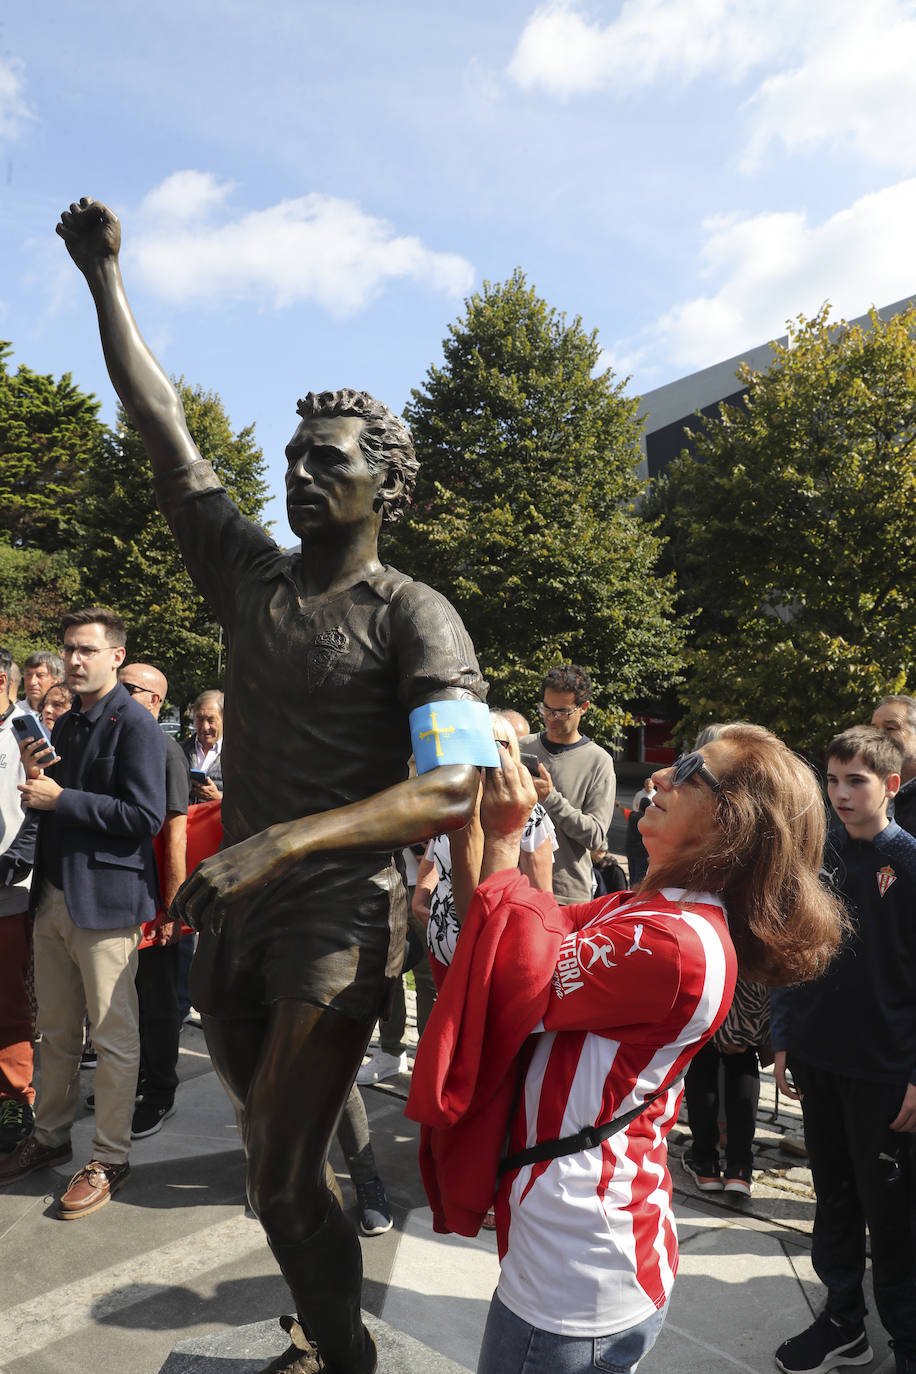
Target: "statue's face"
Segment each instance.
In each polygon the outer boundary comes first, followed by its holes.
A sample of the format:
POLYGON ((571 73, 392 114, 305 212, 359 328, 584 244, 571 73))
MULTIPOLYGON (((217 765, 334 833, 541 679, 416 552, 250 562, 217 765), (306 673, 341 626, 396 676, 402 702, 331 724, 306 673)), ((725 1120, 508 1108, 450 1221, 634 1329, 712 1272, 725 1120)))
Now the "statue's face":
POLYGON ((376 519, 374 502, 385 474, 371 469, 358 444, 364 422, 354 417, 306 418, 299 425, 286 449, 287 464, 286 485, 288 518, 293 532, 301 538, 318 539, 340 535, 345 529, 354 529, 376 519))

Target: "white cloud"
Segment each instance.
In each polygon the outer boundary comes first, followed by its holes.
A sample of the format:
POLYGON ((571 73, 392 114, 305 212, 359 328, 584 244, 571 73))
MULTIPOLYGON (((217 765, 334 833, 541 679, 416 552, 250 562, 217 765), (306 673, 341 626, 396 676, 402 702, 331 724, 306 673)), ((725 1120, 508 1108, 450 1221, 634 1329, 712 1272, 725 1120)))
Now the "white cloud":
POLYGON ((392 278, 409 278, 437 291, 460 298, 471 288, 474 274, 471 264, 457 254, 432 251, 416 236, 397 236, 389 222, 369 215, 352 201, 314 193, 215 223, 216 211, 226 211, 231 186, 206 173, 185 171, 174 174, 148 194, 141 207, 141 228, 131 237, 135 261, 150 288, 173 300, 253 300, 280 308, 303 302, 316 303, 336 315, 349 315, 369 304, 392 278))
POLYGON ((601 90, 628 91, 662 81, 682 87, 702 79, 729 86, 750 78, 758 84, 742 109, 747 130, 742 169, 753 170, 770 144, 777 141, 790 151, 811 150, 824 144, 852 147, 870 159, 906 170, 916 167, 916 103, 912 98, 912 73, 916 64, 916 13, 910 0, 745 0, 626 0, 615 19, 605 24, 593 21, 575 0, 550 0, 529 18, 508 67, 509 77, 525 90, 541 89, 560 98, 601 90))
POLYGON ((184 170, 172 174, 145 196, 140 207, 140 213, 144 220, 162 218, 171 222, 191 223, 203 220, 226 201, 234 188, 234 182, 220 182, 210 173, 204 173, 193 170, 184 170))
POLYGON ((828 299, 834 316, 856 317, 873 305, 885 306, 916 292, 916 263, 913 258, 911 226, 916 216, 916 178, 911 178, 859 199, 821 224, 811 224, 802 212, 764 214, 751 217, 717 217, 705 223, 706 238, 701 255, 701 275, 712 284, 708 293, 676 305, 634 340, 617 343, 612 353, 634 359, 661 358, 686 371, 708 366, 784 333, 785 321, 801 313, 810 316, 828 299))
MULTIPOLYGON (((800 6, 796 0, 625 0, 616 19, 605 25, 590 21, 570 0, 553 0, 537 9, 528 22, 509 65, 509 75, 524 88, 542 87, 555 94, 566 95, 608 87, 637 87, 669 76, 684 83, 711 72, 732 83, 743 79, 748 71, 791 46, 810 26, 810 10, 818 10, 819 0, 800 6)), ((841 9, 848 0, 831 0, 841 9)))
POLYGON ((12 140, 17 137, 23 124, 34 117, 26 101, 24 93, 25 87, 24 65, 17 59, 0 57, 0 138, 12 140))
POLYGON ((822 145, 852 146, 868 160, 909 170, 916 168, 916 103, 913 99, 913 72, 916 67, 916 17, 910 4, 905 7, 894 0, 874 0, 836 29, 827 24, 819 40, 795 67, 767 77, 749 103, 750 133, 742 165, 746 171, 756 167, 770 142, 780 142, 790 151, 810 151, 822 145))

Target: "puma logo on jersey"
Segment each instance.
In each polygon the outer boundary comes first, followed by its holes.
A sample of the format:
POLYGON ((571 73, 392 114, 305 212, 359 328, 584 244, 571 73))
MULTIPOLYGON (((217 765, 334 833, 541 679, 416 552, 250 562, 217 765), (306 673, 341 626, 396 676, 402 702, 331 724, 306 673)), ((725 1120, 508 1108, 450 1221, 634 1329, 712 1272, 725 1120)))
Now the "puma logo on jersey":
POLYGON ((642 932, 644 928, 642 922, 634 926, 634 939, 632 944, 623 957, 628 958, 632 953, 641 952, 652 957, 652 951, 641 945, 642 932))

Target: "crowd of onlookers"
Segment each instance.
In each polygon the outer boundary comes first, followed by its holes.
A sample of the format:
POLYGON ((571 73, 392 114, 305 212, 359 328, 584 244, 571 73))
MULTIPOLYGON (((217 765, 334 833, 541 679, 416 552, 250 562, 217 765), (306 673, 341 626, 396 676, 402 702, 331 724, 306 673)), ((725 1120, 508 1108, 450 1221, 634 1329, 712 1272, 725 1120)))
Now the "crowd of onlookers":
MULTIPOLYGON (((98 1065, 88 1105, 96 1112, 92 1159, 75 1174, 59 1203, 59 1217, 72 1220, 101 1208, 129 1177, 129 1141, 156 1133, 175 1110, 180 1026, 190 1011, 186 980, 195 936, 169 917, 169 905, 190 870, 220 844, 223 696, 217 689, 201 693, 192 706, 193 732, 179 743, 157 725, 169 684, 157 665, 126 662, 126 632, 121 618, 100 607, 64 616, 62 655, 36 649, 19 667, 0 649, 0 1185, 69 1159, 86 1025, 98 1065), (41 1044, 41 1096, 35 1103, 33 1044, 41 1044)), ((861 1282, 866 1222, 870 1233, 876 1303, 906 1369, 916 1344, 912 1214, 900 1201, 912 1194, 916 1109, 916 699, 891 695, 877 704, 870 724, 844 731, 826 747, 827 793, 838 821, 823 859, 823 878, 845 901, 850 927, 841 953, 816 982, 778 990, 740 979, 729 1016, 693 1060, 684 1082, 691 1141, 682 1163, 701 1191, 751 1195, 759 1067, 773 1063, 778 1091, 802 1099, 807 1149, 818 1200, 812 1259, 829 1292, 826 1310, 810 1329, 780 1346, 776 1362, 785 1370, 817 1370, 866 1361, 861 1282)), ((567 907, 644 882, 648 858, 639 826, 657 791, 651 776, 625 808, 625 856, 607 852, 616 788, 612 757, 582 732, 593 686, 583 669, 563 664, 545 674, 538 731, 517 710, 490 711, 494 739, 531 777, 537 798, 522 836, 519 868, 531 885, 567 907)), ((481 868, 474 856, 476 822, 402 852, 411 906, 403 973, 413 970, 421 1036, 453 956, 481 868)), ((391 1213, 372 1150, 364 1104, 354 1085, 338 1133, 356 1190, 363 1232, 375 1236, 391 1227, 391 1213)), ((358 1071, 357 1084, 369 1085, 408 1071, 404 982, 397 979, 376 1048, 358 1071)), ((697 757, 730 728, 713 725, 694 742, 697 757)))
POLYGON ((96 1113, 92 1160, 74 1175, 58 1206, 61 1219, 77 1219, 102 1207, 128 1178, 130 1140, 152 1135, 174 1111, 181 1018, 180 990, 185 983, 192 935, 169 918, 168 907, 192 864, 219 846, 223 694, 205 691, 192 705, 194 733, 180 744, 160 729, 157 720, 169 689, 166 677, 154 664, 126 663, 126 631, 121 618, 102 607, 65 615, 61 655, 39 649, 24 658, 22 701, 15 695, 20 673, 8 650, 0 648, 0 948, 0 1152, 0 1183, 11 1183, 36 1169, 71 1159, 70 1129, 79 1107, 80 1063, 98 1066, 86 1105, 96 1113), (41 1094, 36 1103, 33 1045, 41 1043, 41 1094))

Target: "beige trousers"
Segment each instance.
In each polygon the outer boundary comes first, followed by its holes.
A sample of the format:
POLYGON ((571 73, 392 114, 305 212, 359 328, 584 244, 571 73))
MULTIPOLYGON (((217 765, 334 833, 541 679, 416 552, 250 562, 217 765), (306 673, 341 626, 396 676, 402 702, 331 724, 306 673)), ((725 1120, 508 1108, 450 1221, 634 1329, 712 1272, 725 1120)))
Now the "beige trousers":
POLYGON ((35 1136, 43 1146, 67 1144, 79 1103, 79 1072, 84 1016, 88 1014, 92 1041, 99 1057, 94 1076, 95 1128, 92 1158, 101 1162, 123 1163, 128 1157, 139 1064, 138 1006, 135 981, 141 927, 135 924, 112 930, 87 930, 77 927, 70 918, 63 892, 46 882, 41 889, 34 927, 34 962, 40 1048, 41 1081, 35 1119, 35 1136))

